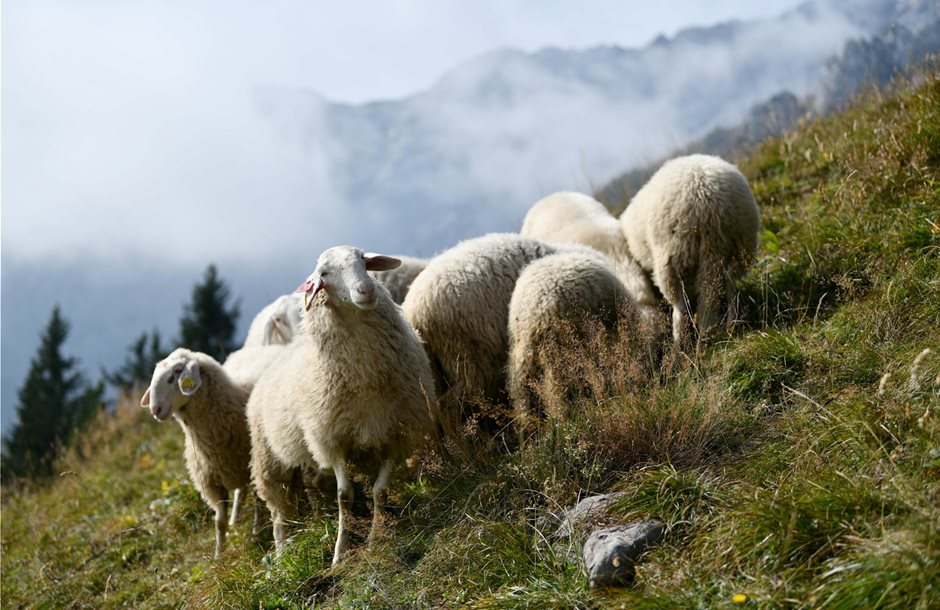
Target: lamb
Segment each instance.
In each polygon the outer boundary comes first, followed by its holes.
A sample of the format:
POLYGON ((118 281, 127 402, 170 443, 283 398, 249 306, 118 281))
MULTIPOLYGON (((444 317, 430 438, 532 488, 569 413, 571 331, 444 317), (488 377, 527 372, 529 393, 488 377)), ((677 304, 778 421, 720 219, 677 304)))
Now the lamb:
POLYGON ((433 258, 425 270, 415 280, 402 306, 407 320, 420 332, 435 373, 439 395, 448 412, 447 425, 456 425, 477 415, 464 399, 505 402, 505 374, 508 346, 508 318, 509 304, 516 281, 523 268, 533 261, 567 248, 515 234, 498 233, 467 240, 433 258))
POLYGON ((616 217, 612 216, 603 204, 587 195, 573 192, 557 192, 538 201, 527 212, 520 233, 525 236, 559 243, 580 244, 592 247, 607 256, 613 265, 616 273, 640 305, 654 307, 658 301, 648 278, 631 253, 620 223, 616 217))
POLYGON ((234 524, 237 519, 240 505, 250 481, 249 464, 250 452, 248 428, 245 413, 248 391, 231 380, 218 362, 208 355, 179 347, 166 358, 156 364, 151 383, 140 401, 141 406, 149 409, 155 419, 165 421, 171 414, 182 427, 185 437, 184 457, 191 479, 205 501, 215 512, 216 539, 215 556, 219 556, 224 546, 228 525, 234 524), (226 521, 229 490, 234 492, 230 521, 226 521))
POLYGON ((332 470, 336 478, 339 519, 333 562, 338 562, 348 546, 347 516, 352 500, 353 489, 346 461, 358 462, 364 457, 376 458, 381 465, 373 486, 372 540, 380 524, 382 497, 394 465, 403 460, 432 429, 437 404, 430 367, 416 331, 410 326, 384 286, 366 273, 391 269, 400 263, 394 258, 368 253, 346 245, 328 249, 320 256, 315 270, 300 288, 305 302, 303 333, 285 348, 284 356, 260 378, 248 402, 247 411, 252 442, 251 468, 256 490, 271 511, 277 555, 283 552, 287 522, 297 510, 290 483, 294 467, 332 470))
POLYGON ((394 256, 402 262, 399 267, 390 270, 370 272, 370 275, 382 283, 388 290, 395 304, 402 304, 415 278, 424 270, 428 263, 427 259, 402 256, 394 256))
POLYGON ((299 332, 301 321, 301 304, 297 295, 291 294, 281 296, 263 308, 253 319, 249 327, 243 347, 249 347, 274 344, 285 344, 290 342, 295 334, 299 332))
POLYGON ((531 263, 521 273, 513 291, 509 307, 509 360, 508 367, 509 387, 516 414, 515 421, 520 430, 529 429, 534 416, 543 414, 544 410, 535 385, 551 384, 555 374, 552 359, 557 352, 552 352, 572 339, 583 339, 590 319, 611 331, 622 316, 631 316, 635 325, 638 318, 636 305, 623 283, 618 279, 609 261, 600 253, 586 250, 563 252, 547 256, 531 263))
MULTIPOLYGON (((736 319, 736 299, 735 284, 751 263, 756 251, 760 217, 756 202, 746 179, 737 167, 717 157, 705 155, 691 155, 673 159, 665 163, 639 191, 621 216, 621 225, 632 255, 672 308, 673 337, 679 345, 688 348, 692 342, 692 312, 694 307, 699 338, 705 336, 720 319, 720 298, 723 286, 727 302, 729 326, 736 319)), ((647 302, 653 295, 637 295, 640 302, 647 302)))

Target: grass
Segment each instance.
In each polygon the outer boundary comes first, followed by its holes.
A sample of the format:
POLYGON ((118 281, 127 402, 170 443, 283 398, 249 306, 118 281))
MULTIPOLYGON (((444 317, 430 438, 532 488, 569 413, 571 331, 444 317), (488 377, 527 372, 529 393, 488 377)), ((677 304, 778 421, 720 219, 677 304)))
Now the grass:
POLYGON ((69 608, 176 607, 237 608, 363 607, 578 608, 735 608, 737 594, 752 608, 940 608, 940 87, 933 75, 919 84, 868 97, 846 112, 808 124, 739 161, 763 209, 762 256, 742 282, 743 323, 736 336, 717 342, 695 363, 667 353, 671 373, 650 376, 632 349, 575 349, 555 360, 576 362, 557 417, 511 452, 485 449, 483 443, 456 444, 449 458, 426 459, 392 487, 392 531, 371 550, 361 545, 336 569, 329 566, 336 521, 330 514, 305 521, 282 562, 268 570, 262 560, 267 550, 248 541, 247 522, 239 524, 221 561, 211 559, 213 536, 209 512, 185 480, 180 432, 126 406, 101 421, 58 465, 63 475, 50 482, 2 490, 2 596, 5 607, 69 608), (626 519, 661 518, 667 525, 667 539, 640 564, 634 588, 591 592, 582 566, 563 560, 551 516, 587 494, 615 489, 626 493, 614 508, 626 519))

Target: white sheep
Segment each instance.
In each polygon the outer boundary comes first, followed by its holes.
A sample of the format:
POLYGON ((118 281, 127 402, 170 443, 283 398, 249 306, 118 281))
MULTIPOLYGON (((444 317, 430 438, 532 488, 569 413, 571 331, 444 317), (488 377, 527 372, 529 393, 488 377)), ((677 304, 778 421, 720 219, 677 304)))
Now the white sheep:
POLYGON ((619 220, 611 214, 603 204, 587 195, 574 192, 557 192, 538 201, 527 212, 520 234, 538 239, 560 243, 588 245, 606 255, 613 265, 616 273, 640 305, 654 307, 658 301, 647 276, 631 254, 619 220))
POLYGON ((141 399, 141 407, 148 408, 157 421, 164 421, 171 415, 178 421, 186 436, 184 453, 187 469, 196 488, 215 513, 216 538, 215 553, 217 558, 224 547, 227 527, 235 522, 250 479, 249 465, 250 453, 249 435, 245 412, 248 390, 230 379, 218 362, 208 355, 179 347, 163 360, 156 364, 150 386, 141 399), (234 493, 230 521, 226 520, 229 491, 234 493))
POLYGON ((393 257, 401 260, 401 265, 393 269, 382 271, 374 271, 369 274, 382 283, 388 290, 394 302, 398 304, 402 304, 415 278, 424 270, 428 263, 426 259, 397 255, 393 257))
POLYGON ((509 353, 508 372, 510 393, 515 409, 517 426, 525 430, 534 416, 542 415, 544 410, 536 386, 549 386, 548 395, 557 393, 557 388, 552 387, 556 369, 554 361, 558 356, 558 350, 571 345, 570 340, 584 341, 593 321, 611 331, 623 315, 628 315, 637 320, 637 307, 624 285, 616 275, 610 262, 600 253, 586 249, 557 253, 534 261, 523 270, 514 288, 509 306, 509 353))
POLYGON ((380 523, 382 496, 393 466, 411 453, 417 442, 431 431, 437 403, 430 368, 419 338, 383 286, 366 272, 390 269, 399 264, 396 258, 368 254, 347 245, 328 249, 319 258, 316 269, 300 289, 305 298, 304 332, 285 348, 284 356, 258 380, 247 406, 252 442, 252 475, 257 491, 271 511, 277 554, 283 551, 287 522, 297 510, 289 482, 296 467, 331 469, 336 477, 340 524, 332 563, 337 563, 348 545, 347 518, 353 492, 346 461, 376 457, 381 465, 373 486, 373 536, 380 523))
POLYGON ((566 247, 514 234, 488 234, 462 242, 432 259, 425 270, 414 281, 402 307, 408 320, 419 332, 427 350, 435 373, 442 404, 447 406, 449 425, 460 425, 461 418, 468 419, 476 415, 475 408, 463 400, 505 402, 505 373, 508 345, 508 311, 513 289, 520 273, 529 263, 566 247))
POLYGON ((250 392, 265 370, 272 365, 285 350, 285 345, 276 343, 271 344, 248 346, 235 351, 228 355, 222 366, 232 381, 241 385, 250 392))
MULTIPOLYGON (((632 255, 672 308, 673 336, 678 344, 688 348, 692 342, 691 328, 693 309, 699 337, 705 336, 720 319, 720 298, 723 290, 728 304, 728 325, 736 319, 736 300, 735 283, 751 263, 757 248, 760 214, 747 180, 735 166, 717 157, 705 155, 691 155, 673 159, 665 163, 639 191, 621 216, 621 225, 632 255)), ((646 302, 656 295, 637 295, 639 301, 646 302)))
POLYGON ((286 344, 290 342, 295 334, 299 333, 301 322, 301 302, 297 294, 281 295, 271 303, 265 306, 253 319, 249 327, 243 347, 276 344, 286 344))

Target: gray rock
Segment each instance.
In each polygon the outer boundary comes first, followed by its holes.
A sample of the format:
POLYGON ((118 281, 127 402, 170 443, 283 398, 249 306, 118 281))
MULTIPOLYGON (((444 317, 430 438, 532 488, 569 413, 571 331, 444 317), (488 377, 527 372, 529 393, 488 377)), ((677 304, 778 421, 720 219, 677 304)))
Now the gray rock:
POLYGON ((610 506, 625 495, 622 491, 592 496, 582 500, 574 507, 565 512, 560 525, 555 533, 555 537, 562 538, 569 538, 580 530, 593 525, 597 525, 597 521, 602 521, 608 518, 610 506))
POLYGON ((588 537, 583 550, 583 557, 588 574, 591 588, 595 589, 632 584, 635 578, 635 565, 639 557, 648 547, 661 541, 664 534, 664 525, 662 521, 651 519, 627 525, 616 526, 595 531, 588 537))

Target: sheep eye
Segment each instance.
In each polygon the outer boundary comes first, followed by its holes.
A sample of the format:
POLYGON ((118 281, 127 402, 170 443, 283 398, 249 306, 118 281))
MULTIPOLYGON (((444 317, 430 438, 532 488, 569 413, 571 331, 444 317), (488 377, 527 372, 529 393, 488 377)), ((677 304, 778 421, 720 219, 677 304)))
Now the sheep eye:
POLYGON ((175 375, 171 375, 171 376, 168 380, 168 385, 172 385, 174 383, 175 379, 175 375))

